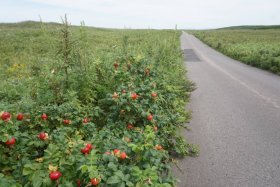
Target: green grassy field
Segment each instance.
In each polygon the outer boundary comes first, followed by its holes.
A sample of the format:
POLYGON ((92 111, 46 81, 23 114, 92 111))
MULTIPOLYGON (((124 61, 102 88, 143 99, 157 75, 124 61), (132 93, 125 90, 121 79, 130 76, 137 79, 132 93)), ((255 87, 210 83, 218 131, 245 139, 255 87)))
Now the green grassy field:
POLYGON ((105 29, 86 27, 75 27, 53 23, 24 22, 15 24, 0 24, 0 117, 0 182, 1 186, 57 186, 61 187, 80 186, 174 186, 176 182, 171 172, 171 155, 183 156, 197 154, 197 148, 185 142, 178 132, 190 118, 190 114, 185 112, 185 106, 193 87, 192 83, 186 80, 179 40, 180 31, 170 30, 125 30, 105 29))
POLYGON ((279 26, 252 26, 254 27, 246 26, 241 27, 233 27, 222 29, 213 30, 197 31, 189 31, 208 45, 214 48, 228 56, 241 61, 247 64, 257 67, 270 71, 274 73, 280 74, 280 31, 279 26))

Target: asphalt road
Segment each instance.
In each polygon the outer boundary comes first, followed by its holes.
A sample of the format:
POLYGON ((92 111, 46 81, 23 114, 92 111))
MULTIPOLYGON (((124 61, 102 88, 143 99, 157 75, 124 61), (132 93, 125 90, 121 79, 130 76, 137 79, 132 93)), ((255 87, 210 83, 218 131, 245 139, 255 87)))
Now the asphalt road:
POLYGON ((184 134, 189 141, 200 146, 200 156, 195 158, 189 157, 179 161, 179 165, 183 173, 175 168, 175 174, 180 180, 179 187, 271 187, 280 187, 280 77, 259 69, 251 67, 229 58, 210 48, 191 35, 183 33, 181 37, 181 45, 186 54, 186 66, 188 70, 188 77, 197 84, 197 88, 192 94, 190 103, 188 107, 194 113, 190 125, 191 131, 185 131, 184 134))

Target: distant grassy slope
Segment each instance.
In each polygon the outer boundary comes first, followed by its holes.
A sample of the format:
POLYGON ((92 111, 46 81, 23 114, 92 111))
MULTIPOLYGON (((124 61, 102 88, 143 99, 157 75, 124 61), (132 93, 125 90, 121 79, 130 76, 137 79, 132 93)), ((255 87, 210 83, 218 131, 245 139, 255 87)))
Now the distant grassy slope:
MULTIPOLYGON (((34 21, 22 21, 24 22, 12 23, 0 23, 0 27, 3 28, 29 28, 27 27, 31 28, 29 27, 36 28, 40 28, 41 25, 40 22, 34 21)), ((53 22, 47 22, 49 23, 44 23, 49 25, 56 26, 61 25, 61 24, 53 22)))
MULTIPOLYGON (((41 24, 40 22, 26 21, 27 22, 13 23, 0 23, 0 71, 8 72, 4 74, 0 74, 0 78, 4 76, 15 76, 20 77, 30 74, 31 66, 45 60, 51 61, 56 58, 57 48, 61 41, 61 24, 55 23, 47 23, 41 24)), ((174 31, 138 30, 111 29, 88 27, 84 27, 84 33, 81 32, 81 27, 77 26, 71 26, 72 38, 75 43, 79 44, 79 41, 83 40, 84 35, 86 35, 87 47, 96 58, 102 58, 105 56, 109 57, 110 55, 119 51, 123 46, 123 40, 124 36, 128 37, 129 42, 126 47, 131 51, 141 53, 143 53, 144 49, 143 46, 147 46, 151 48, 149 41, 154 41, 161 37, 168 38, 174 33, 174 31)))
POLYGON ((255 30, 270 29, 280 29, 280 25, 245 25, 241 26, 234 26, 222 28, 219 29, 250 29, 255 30))
POLYGON ((194 31, 189 31, 208 45, 225 54, 226 55, 250 65, 264 69, 270 71, 274 73, 280 74, 280 29, 272 29, 280 26, 268 26, 264 27, 260 26, 241 26, 239 27, 235 27, 223 29, 212 30, 194 31))

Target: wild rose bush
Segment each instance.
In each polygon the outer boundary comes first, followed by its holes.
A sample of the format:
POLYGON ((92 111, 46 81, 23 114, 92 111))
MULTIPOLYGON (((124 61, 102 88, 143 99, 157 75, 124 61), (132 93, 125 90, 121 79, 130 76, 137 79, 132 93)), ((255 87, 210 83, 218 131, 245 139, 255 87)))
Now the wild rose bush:
MULTIPOLYGON (((4 106, 1 113, 0 127, 0 166, 1 170, 0 179, 0 185, 5 186, 122 186, 175 186, 175 181, 171 174, 171 154, 184 155, 192 154, 196 151, 190 144, 186 144, 181 136, 177 134, 177 130, 190 118, 183 108, 188 97, 188 92, 192 90, 192 85, 183 78, 184 74, 181 63, 181 53, 178 46, 178 39, 174 40, 173 35, 177 37, 178 33, 173 33, 170 41, 171 43, 166 50, 166 43, 158 43, 158 50, 150 50, 146 45, 148 54, 133 56, 125 46, 119 51, 115 58, 100 64, 99 60, 91 60, 91 56, 79 46, 71 43, 71 38, 66 38, 63 43, 70 42, 69 55, 62 57, 60 61, 45 65, 29 79, 34 85, 28 92, 30 97, 17 98, 16 102, 4 99, 0 106, 4 106), (173 66, 175 76, 167 69, 173 66), (177 79, 179 74, 182 79, 177 79), (67 74, 64 73, 67 66, 67 74)), ((63 33, 69 32, 67 25, 63 33)), ((123 45, 129 45, 126 40, 123 45)))

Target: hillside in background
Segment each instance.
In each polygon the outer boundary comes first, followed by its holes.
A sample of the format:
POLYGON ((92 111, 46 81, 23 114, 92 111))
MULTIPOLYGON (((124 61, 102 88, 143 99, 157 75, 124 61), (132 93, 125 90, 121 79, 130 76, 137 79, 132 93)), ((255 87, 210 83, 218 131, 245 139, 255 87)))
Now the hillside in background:
POLYGON ((235 26, 220 28, 218 29, 245 29, 254 30, 258 30, 273 29, 280 29, 280 25, 245 25, 241 26, 235 26))
MULTIPOLYGON (((9 28, 7 27, 14 28, 24 28, 28 27, 39 28, 41 24, 41 22, 35 21, 21 21, 23 22, 11 23, 0 23, 0 27, 4 27, 9 28)), ((60 23, 52 22, 47 22, 45 23, 44 21, 44 24, 48 24, 49 26, 53 25, 51 26, 56 26, 61 25, 60 23)))

